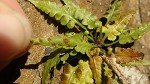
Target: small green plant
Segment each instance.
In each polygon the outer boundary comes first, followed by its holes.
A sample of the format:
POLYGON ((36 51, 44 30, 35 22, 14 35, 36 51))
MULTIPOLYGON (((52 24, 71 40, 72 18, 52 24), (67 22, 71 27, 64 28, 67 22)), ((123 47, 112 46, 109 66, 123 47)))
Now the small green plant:
POLYGON ((119 81, 113 76, 117 76, 120 80, 124 84, 128 83, 124 77, 124 75, 120 69, 119 64, 124 66, 129 65, 143 64, 147 65, 150 63, 146 63, 142 60, 144 55, 140 52, 134 50, 130 48, 123 48, 123 44, 124 45, 131 43, 138 39, 147 32, 150 31, 150 23, 143 24, 135 28, 127 28, 127 25, 130 19, 135 12, 135 10, 125 14, 120 14, 119 6, 121 6, 122 2, 118 0, 115 0, 104 16, 102 18, 108 19, 106 22, 100 21, 97 17, 93 15, 88 11, 82 8, 68 0, 62 0, 65 5, 59 4, 54 3, 56 2, 37 0, 29 0, 30 2, 50 16, 55 18, 62 25, 66 26, 67 31, 65 31, 63 36, 57 36, 42 38, 35 38, 31 41, 33 45, 38 45, 49 46, 53 48, 53 50, 47 60, 43 74, 42 80, 42 84, 45 84, 48 76, 50 76, 50 83, 52 83, 55 74, 57 74, 53 71, 58 70, 58 66, 63 70, 60 76, 59 84, 87 84, 116 83, 119 81))

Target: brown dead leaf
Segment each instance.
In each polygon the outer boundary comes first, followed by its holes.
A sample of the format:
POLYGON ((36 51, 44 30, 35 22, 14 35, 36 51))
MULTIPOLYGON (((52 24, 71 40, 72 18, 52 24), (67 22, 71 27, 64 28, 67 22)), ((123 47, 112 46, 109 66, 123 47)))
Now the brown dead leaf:
POLYGON ((115 54, 116 62, 120 64, 125 63, 136 61, 143 59, 144 55, 142 52, 139 52, 130 48, 126 48, 128 49, 124 48, 116 47, 115 50, 115 54))

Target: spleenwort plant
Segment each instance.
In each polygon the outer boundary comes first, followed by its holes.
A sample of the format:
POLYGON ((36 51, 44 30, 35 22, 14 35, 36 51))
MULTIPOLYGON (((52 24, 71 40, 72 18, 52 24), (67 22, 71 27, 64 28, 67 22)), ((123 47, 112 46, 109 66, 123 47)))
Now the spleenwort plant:
POLYGON ((120 14, 119 6, 121 6, 122 2, 118 0, 114 1, 111 6, 106 13, 102 18, 108 19, 106 22, 101 21, 95 16, 90 12, 80 7, 72 2, 68 0, 62 0, 64 5, 49 1, 45 0, 28 0, 33 4, 51 17, 53 17, 63 25, 67 27, 67 31, 65 31, 63 36, 57 36, 42 38, 35 38, 31 41, 33 45, 38 45, 49 46, 53 48, 53 50, 50 55, 46 62, 44 72, 43 70, 42 84, 45 84, 48 76, 50 76, 50 83, 52 83, 55 75, 54 71, 56 70, 58 66, 63 70, 60 76, 59 84, 91 84, 112 83, 117 83, 117 79, 113 77, 116 75, 120 79, 123 84, 126 84, 127 82, 119 66, 118 65, 126 66, 140 64, 148 65, 150 64, 142 60, 144 55, 140 52, 134 50, 130 48, 116 47, 120 45, 122 46, 126 44, 132 43, 143 35, 150 30, 150 23, 140 25, 136 28, 127 28, 128 23, 135 12, 135 10, 125 14, 120 14))

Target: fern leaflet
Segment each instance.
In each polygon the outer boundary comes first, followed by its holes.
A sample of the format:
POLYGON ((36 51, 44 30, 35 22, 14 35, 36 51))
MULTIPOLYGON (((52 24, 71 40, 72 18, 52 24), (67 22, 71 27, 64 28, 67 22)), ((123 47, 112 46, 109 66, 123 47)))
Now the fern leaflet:
POLYGON ((123 33, 122 32, 119 36, 119 43, 121 44, 132 43, 133 41, 138 39, 147 32, 150 31, 150 23, 146 23, 148 24, 143 24, 136 28, 131 28, 123 33))

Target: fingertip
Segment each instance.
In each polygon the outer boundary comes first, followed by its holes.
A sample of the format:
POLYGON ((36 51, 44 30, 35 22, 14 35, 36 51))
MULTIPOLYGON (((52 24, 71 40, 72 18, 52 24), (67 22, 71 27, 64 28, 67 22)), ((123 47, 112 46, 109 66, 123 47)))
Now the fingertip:
POLYGON ((16 58, 21 56, 21 54, 25 53, 29 47, 28 47, 30 43, 31 35, 32 29, 31 31, 31 26, 28 20, 24 14, 14 11, 10 9, 5 4, 1 3, 0 4, 0 70, 6 66, 11 61, 16 58))

